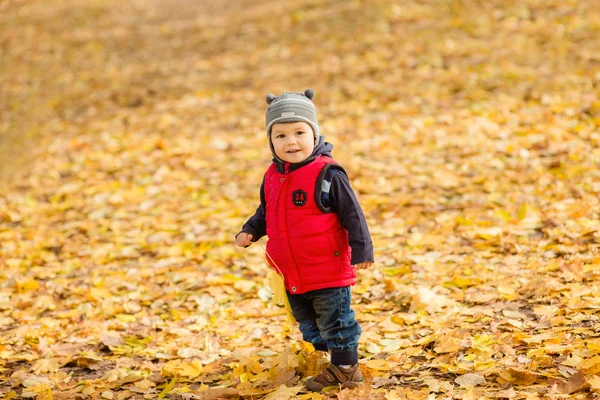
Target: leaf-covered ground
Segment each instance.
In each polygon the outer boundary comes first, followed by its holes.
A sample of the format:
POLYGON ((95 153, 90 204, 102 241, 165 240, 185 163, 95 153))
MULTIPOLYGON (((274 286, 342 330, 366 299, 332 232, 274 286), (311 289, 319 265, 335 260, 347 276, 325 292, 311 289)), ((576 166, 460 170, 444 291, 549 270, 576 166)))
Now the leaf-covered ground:
POLYGON ((0 397, 9 398, 335 399, 585 399, 600 395, 600 2, 596 0, 503 1, 449 0, 408 1, 236 0, 222 1, 11 0, 0 3, 0 133, 3 179, 0 198, 0 397), (241 250, 233 246, 233 236, 258 204, 258 188, 270 157, 264 131, 264 94, 314 87, 323 133, 335 145, 334 156, 347 170, 367 216, 376 248, 376 265, 361 274, 354 290, 354 306, 364 331, 359 347, 366 383, 357 389, 309 395, 302 382, 326 361, 302 345, 297 328, 288 323, 282 309, 271 307, 262 246, 241 250))

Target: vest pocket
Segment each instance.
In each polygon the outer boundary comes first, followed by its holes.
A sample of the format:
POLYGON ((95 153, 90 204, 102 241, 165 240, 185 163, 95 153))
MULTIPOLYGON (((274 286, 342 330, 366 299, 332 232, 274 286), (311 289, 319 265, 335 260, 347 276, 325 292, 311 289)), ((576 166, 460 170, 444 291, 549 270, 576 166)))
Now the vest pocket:
POLYGON ((349 249, 347 232, 343 228, 334 233, 331 237, 333 251, 336 264, 341 271, 343 271, 350 268, 350 253, 349 249))
POLYGON ((344 254, 342 249, 339 245, 339 241, 336 233, 327 235, 331 250, 330 254, 333 258, 333 261, 338 271, 343 271, 343 265, 344 267, 343 258, 344 254))
POLYGON ((320 236, 313 236, 305 237, 300 241, 295 241, 293 252, 295 260, 299 266, 305 266, 309 267, 333 262, 335 257, 330 235, 326 235, 326 237, 320 236))

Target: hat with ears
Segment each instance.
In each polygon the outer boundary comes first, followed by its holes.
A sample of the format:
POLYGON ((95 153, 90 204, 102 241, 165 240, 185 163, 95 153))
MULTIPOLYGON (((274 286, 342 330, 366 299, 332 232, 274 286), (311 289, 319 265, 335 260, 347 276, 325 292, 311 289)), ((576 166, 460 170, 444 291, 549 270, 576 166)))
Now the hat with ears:
POLYGON ((294 92, 285 92, 278 96, 271 94, 266 95, 266 101, 269 106, 266 112, 266 127, 267 135, 270 139, 272 125, 280 123, 307 122, 312 128, 316 144, 318 142, 320 135, 315 106, 312 100, 316 93, 311 89, 306 89, 304 93, 294 92))

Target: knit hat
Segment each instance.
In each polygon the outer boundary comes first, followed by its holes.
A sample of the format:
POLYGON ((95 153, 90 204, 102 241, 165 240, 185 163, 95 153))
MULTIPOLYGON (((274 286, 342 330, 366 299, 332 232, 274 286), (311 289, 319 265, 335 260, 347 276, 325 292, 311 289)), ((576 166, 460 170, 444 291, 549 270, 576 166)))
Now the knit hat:
POLYGON ((306 89, 304 93, 294 92, 285 92, 278 96, 271 94, 266 95, 266 101, 269 106, 266 113, 266 127, 267 135, 270 140, 271 129, 274 124, 281 123, 304 122, 308 123, 312 128, 315 139, 315 144, 318 143, 320 135, 315 106, 312 100, 315 95, 314 89, 306 89))

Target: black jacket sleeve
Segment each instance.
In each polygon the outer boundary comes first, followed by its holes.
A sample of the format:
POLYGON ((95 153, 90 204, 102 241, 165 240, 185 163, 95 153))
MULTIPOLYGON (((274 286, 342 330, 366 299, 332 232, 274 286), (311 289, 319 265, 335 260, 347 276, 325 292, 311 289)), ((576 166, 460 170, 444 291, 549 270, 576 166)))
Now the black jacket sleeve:
POLYGON ((241 231, 236 236, 243 232, 245 232, 253 235, 252 242, 256 242, 262 237, 266 235, 266 202, 264 194, 264 178, 260 190, 260 195, 261 203, 256 210, 255 214, 247 220, 247 221, 243 226, 241 231))
POLYGON ((346 174, 338 170, 331 169, 326 173, 325 180, 330 181, 331 185, 329 193, 329 205, 337 214, 341 224, 348 232, 349 244, 352 250, 351 261, 352 266, 364 262, 374 262, 373 244, 363 211, 360 206, 346 174))

